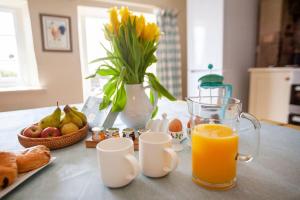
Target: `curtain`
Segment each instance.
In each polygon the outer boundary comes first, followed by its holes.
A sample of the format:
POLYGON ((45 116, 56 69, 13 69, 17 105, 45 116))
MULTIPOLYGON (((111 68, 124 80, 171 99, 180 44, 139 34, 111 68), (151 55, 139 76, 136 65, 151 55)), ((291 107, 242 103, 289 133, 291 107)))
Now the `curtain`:
POLYGON ((171 93, 177 98, 182 99, 181 70, 181 55, 179 31, 177 20, 177 11, 173 10, 158 10, 157 13, 157 22, 159 26, 162 33, 159 43, 157 53, 158 62, 157 63, 157 75, 161 82, 169 91, 171 93))

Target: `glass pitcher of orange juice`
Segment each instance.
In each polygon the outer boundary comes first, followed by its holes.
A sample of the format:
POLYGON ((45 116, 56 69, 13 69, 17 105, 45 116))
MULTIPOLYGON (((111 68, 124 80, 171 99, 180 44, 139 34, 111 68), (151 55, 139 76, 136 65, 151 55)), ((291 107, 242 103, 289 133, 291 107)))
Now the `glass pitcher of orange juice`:
POLYGON ((252 160, 259 150, 259 137, 260 123, 255 117, 247 113, 241 112, 242 106, 240 100, 233 98, 227 98, 215 96, 209 96, 205 97, 191 97, 187 98, 188 110, 190 114, 192 149, 192 180, 199 185, 209 189, 218 189, 223 190, 231 188, 236 185, 237 160, 248 162, 252 160), (241 118, 249 119, 253 126, 254 142, 254 149, 253 154, 241 154, 239 151, 239 127, 241 118))

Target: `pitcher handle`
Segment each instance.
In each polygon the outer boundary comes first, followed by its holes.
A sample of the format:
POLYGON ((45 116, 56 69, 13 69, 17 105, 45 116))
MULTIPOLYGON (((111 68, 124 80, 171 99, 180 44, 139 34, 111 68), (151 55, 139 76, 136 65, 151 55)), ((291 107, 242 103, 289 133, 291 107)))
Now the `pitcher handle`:
POLYGON ((258 156, 259 152, 260 144, 260 130, 261 126, 259 121, 252 115, 248 113, 243 112, 240 114, 240 118, 243 118, 248 120, 253 124, 255 137, 256 137, 256 149, 255 147, 254 155, 248 154, 242 154, 238 153, 237 158, 239 161, 248 162, 252 161, 254 157, 258 156))
POLYGON ((142 87, 145 89, 149 89, 153 91, 154 93, 154 101, 153 108, 152 112, 153 112, 157 105, 158 101, 158 93, 154 90, 152 86, 149 85, 147 86, 142 87))

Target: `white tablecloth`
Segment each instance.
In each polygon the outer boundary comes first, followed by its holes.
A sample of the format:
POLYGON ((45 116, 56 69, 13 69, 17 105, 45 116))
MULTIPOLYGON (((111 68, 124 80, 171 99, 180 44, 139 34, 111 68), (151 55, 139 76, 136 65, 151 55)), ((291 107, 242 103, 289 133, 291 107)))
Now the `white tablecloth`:
MULTIPOLYGON (((247 164, 241 163, 238 167, 238 183, 236 187, 228 191, 212 191, 204 189, 193 183, 191 179, 191 156, 190 149, 186 144, 183 151, 179 153, 180 163, 177 169, 166 177, 157 179, 147 178, 141 174, 129 185, 123 188, 117 189, 109 189, 102 184, 96 160, 96 149, 86 149, 84 141, 69 147, 51 152, 57 157, 54 163, 48 166, 44 169, 19 186, 3 199, 31 200, 66 199, 80 199, 84 200, 91 199, 125 199, 132 200, 137 199, 141 200, 154 199, 258 199, 300 199, 300 132, 293 129, 265 124, 263 122, 261 132, 261 143, 260 156, 251 163, 247 164)), ((22 148, 19 144, 16 135, 16 133, 29 124, 37 121, 44 116, 52 112, 53 108, 41 108, 28 110, 0 113, 0 150, 17 150, 22 148)), ((187 109, 185 102, 170 102, 162 101, 160 104, 160 114, 165 111, 169 116, 181 118, 186 124, 188 117, 187 109)), ((246 122, 242 127, 248 126, 246 122)))

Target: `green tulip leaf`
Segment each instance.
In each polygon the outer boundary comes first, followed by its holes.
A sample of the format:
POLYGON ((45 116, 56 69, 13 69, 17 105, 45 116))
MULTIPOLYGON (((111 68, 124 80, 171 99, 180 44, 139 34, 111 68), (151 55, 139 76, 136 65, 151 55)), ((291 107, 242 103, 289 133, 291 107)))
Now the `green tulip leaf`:
POLYGON ((107 97, 108 98, 110 99, 113 94, 115 93, 117 85, 117 77, 115 77, 111 79, 103 86, 103 91, 104 93, 107 97))
POLYGON ((118 59, 118 57, 111 56, 107 56, 109 57, 98 58, 91 61, 88 63, 91 64, 96 63, 107 60, 118 59))
POLYGON ((158 112, 158 106, 156 106, 153 111, 151 117, 152 120, 157 114, 158 112))
POLYGON ((102 110, 108 107, 110 104, 111 103, 110 99, 105 96, 104 96, 102 101, 99 106, 99 110, 102 110))
POLYGON ((155 102, 155 100, 154 94, 151 88, 150 90, 150 102, 153 106, 155 102))
POLYGON ((175 101, 176 99, 173 95, 168 92, 159 82, 155 76, 155 75, 151 73, 147 73, 147 75, 152 86, 152 87, 162 95, 166 97, 168 99, 172 101, 175 101))
POLYGON ((95 78, 97 74, 96 73, 91 75, 90 75, 84 78, 86 79, 95 78))
POLYGON ((109 68, 99 68, 96 73, 100 75, 101 76, 115 76, 120 74, 115 70, 110 68, 109 68))
POLYGON ((113 101, 112 112, 119 112, 123 110, 126 104, 127 97, 126 94, 125 88, 123 84, 122 84, 120 88, 117 92, 113 101))

